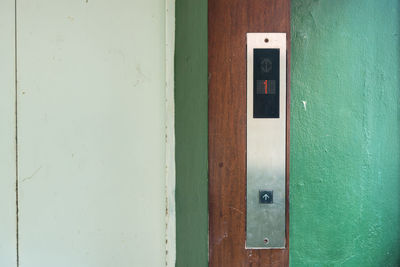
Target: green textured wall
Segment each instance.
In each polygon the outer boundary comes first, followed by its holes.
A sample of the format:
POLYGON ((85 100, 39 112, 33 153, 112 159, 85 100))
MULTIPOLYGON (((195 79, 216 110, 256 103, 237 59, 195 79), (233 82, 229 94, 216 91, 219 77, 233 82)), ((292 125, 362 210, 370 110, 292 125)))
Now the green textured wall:
POLYGON ((400 9, 398 0, 385 1, 381 0, 334 1, 293 0, 292 4, 291 131, 291 166, 290 221, 291 247, 290 256, 291 266, 400 266, 400 133, 399 129, 400 47, 400 9))
POLYGON ((176 0, 176 30, 175 63, 175 113, 176 157, 176 223, 177 262, 176 266, 188 267, 207 266, 208 260, 208 197, 207 193, 208 183, 208 162, 207 111, 208 107, 207 102, 207 76, 207 0, 176 0))

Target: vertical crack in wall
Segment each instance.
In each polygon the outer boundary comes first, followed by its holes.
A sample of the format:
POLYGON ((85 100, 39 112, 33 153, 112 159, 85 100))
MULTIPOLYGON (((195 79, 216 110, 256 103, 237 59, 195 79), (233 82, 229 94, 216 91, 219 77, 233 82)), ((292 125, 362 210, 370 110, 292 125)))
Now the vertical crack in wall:
POLYGON ((18 93, 17 58, 17 4, 17 0, 15 0, 14 5, 14 51, 15 57, 14 61, 15 75, 15 172, 16 176, 15 177, 16 209, 16 257, 17 267, 19 267, 19 198, 18 167, 18 93))

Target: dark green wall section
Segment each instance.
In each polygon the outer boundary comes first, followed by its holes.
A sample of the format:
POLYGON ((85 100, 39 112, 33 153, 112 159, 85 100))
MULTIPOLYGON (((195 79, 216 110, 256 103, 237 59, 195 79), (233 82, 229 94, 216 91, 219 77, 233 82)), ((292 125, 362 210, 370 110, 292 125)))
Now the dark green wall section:
POLYGON ((321 1, 305 0, 292 0, 291 129, 291 149, 290 227, 291 247, 290 256, 291 266, 400 266, 400 109, 399 105, 400 75, 400 9, 398 0, 352 0, 321 1))
POLYGON ((176 0, 176 35, 175 58, 175 112, 176 156, 176 194, 177 260, 176 267, 188 267, 207 266, 208 262, 208 197, 207 193, 208 183, 208 162, 207 111, 208 107, 207 100, 208 96, 207 61, 207 0, 176 0))

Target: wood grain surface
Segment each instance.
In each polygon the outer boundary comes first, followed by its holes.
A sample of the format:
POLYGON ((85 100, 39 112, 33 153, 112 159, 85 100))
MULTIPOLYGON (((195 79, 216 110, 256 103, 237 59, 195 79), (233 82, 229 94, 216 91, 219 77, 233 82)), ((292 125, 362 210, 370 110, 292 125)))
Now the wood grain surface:
POLYGON ((273 249, 251 250, 245 249, 246 207, 246 40, 246 32, 287 32, 287 141, 289 145, 289 128, 290 109, 289 105, 290 91, 290 0, 208 0, 208 39, 209 105, 208 109, 209 159, 209 266, 215 267, 228 266, 289 266, 289 212, 288 192, 289 186, 289 146, 287 144, 286 181, 286 219, 287 249, 273 249))

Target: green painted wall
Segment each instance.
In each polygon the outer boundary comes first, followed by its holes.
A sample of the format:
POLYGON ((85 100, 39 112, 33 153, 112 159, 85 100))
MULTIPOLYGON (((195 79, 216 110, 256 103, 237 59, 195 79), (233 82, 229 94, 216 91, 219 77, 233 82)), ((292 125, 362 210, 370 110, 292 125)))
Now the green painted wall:
POLYGON ((291 166, 290 219, 291 249, 290 256, 291 266, 400 266, 400 131, 399 127, 400 49, 400 8, 398 0, 330 1, 292 0, 292 27, 291 104, 291 166))
POLYGON ((208 260, 208 197, 207 193, 208 183, 208 151, 207 146, 208 142, 207 101, 207 57, 207 0, 176 0, 176 7, 175 86, 175 109, 176 163, 176 227, 177 259, 176 266, 188 267, 207 266, 208 260))

